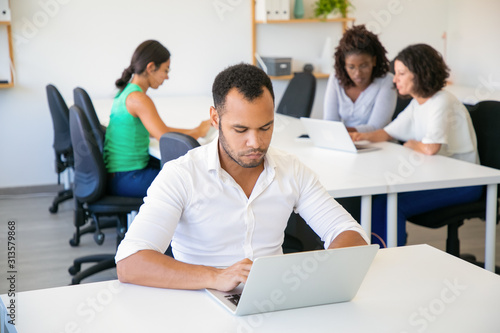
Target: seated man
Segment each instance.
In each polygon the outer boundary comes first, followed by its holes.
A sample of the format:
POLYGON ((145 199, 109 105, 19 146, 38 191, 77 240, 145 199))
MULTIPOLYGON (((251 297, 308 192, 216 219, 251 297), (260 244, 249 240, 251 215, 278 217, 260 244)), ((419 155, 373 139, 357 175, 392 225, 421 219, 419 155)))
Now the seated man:
POLYGON ((228 291, 245 282, 254 259, 261 256, 281 254, 285 228, 292 209, 300 214, 325 243, 325 247, 332 248, 367 244, 368 239, 362 228, 326 191, 312 171, 306 167, 294 156, 270 147, 274 121, 274 95, 271 81, 263 71, 252 65, 240 64, 228 68, 217 75, 212 88, 214 104, 210 109, 211 124, 219 130, 219 138, 211 143, 191 150, 183 157, 166 163, 148 190, 144 203, 117 251, 116 257, 118 277, 121 282, 157 287, 181 289, 196 289, 209 288, 228 291), (175 259, 163 254, 171 242, 175 259))

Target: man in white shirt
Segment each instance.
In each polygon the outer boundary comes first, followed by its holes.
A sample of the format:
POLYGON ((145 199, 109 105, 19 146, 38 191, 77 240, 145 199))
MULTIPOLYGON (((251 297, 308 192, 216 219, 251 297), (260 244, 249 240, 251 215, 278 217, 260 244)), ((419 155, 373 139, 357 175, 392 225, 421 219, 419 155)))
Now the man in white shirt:
POLYGON ((149 189, 143 205, 118 249, 116 257, 118 276, 122 282, 165 288, 188 289, 210 288, 227 291, 245 282, 254 259, 261 256, 280 254, 287 222, 293 209, 300 214, 325 243, 325 247, 332 248, 367 244, 368 238, 360 226, 326 191, 313 173, 293 156, 269 147, 274 125, 274 96, 271 81, 263 71, 252 65, 241 64, 227 68, 216 77, 213 87, 214 107, 210 107, 210 117, 213 126, 219 129, 219 138, 210 144, 193 149, 184 156, 166 164, 149 189), (171 242, 175 259, 163 254, 171 242))

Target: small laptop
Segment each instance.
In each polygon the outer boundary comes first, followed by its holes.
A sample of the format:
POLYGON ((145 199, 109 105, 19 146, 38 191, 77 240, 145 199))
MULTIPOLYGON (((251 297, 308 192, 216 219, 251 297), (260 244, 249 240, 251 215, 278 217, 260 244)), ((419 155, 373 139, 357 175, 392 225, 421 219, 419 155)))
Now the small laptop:
POLYGON ((303 252, 281 255, 262 257, 255 259, 251 268, 246 284, 241 284, 231 291, 226 292, 210 289, 205 290, 227 309, 235 315, 245 315, 312 306, 351 301, 356 294, 379 248, 377 244, 371 245, 303 252))
POLYGON ((380 149, 366 144, 354 143, 351 138, 345 126, 342 122, 316 119, 301 117, 300 119, 314 145, 318 147, 325 148, 354 153, 373 151, 373 150, 380 149))

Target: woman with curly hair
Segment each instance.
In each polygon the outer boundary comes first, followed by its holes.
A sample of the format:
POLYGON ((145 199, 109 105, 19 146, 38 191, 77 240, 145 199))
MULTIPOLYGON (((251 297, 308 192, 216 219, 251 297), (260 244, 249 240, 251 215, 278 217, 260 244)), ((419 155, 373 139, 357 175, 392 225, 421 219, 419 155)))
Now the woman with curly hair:
MULTIPOLYGON (((405 142, 404 146, 417 152, 429 155, 441 155, 473 163, 479 163, 476 142, 476 136, 469 113, 463 104, 454 96, 443 89, 449 74, 449 69, 440 54, 430 46, 425 44, 417 44, 406 47, 395 57, 395 72, 394 81, 400 95, 409 95, 414 98, 407 107, 400 113, 396 119, 382 129, 365 133, 350 133, 353 141, 364 140, 377 142, 395 139, 405 142)), ((483 191, 483 186, 465 187, 402 193, 398 193, 398 245, 404 245, 406 241, 406 220, 413 216, 440 208, 474 201, 479 199, 483 191)), ((373 196, 372 217, 372 231, 385 239, 386 235, 386 196, 373 196)))
POLYGON ((335 74, 330 75, 325 93, 324 106, 324 120, 342 121, 350 132, 366 132, 382 128, 390 122, 395 109, 397 96, 392 82, 393 76, 389 71, 389 62, 386 56, 386 51, 375 34, 368 31, 364 25, 357 25, 346 31, 341 39, 334 55, 335 61, 335 74))

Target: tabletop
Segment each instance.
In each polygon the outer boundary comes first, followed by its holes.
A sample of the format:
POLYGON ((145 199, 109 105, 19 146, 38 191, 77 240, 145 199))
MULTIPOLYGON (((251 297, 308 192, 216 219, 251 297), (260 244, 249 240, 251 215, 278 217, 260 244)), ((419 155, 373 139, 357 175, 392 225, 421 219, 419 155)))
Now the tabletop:
MULTIPOLYGON (((16 299, 16 327, 19 332, 93 332, 302 332, 409 332, 497 332, 500 326, 500 318, 497 314, 500 304, 500 276, 494 274, 427 245, 417 245, 379 250, 355 298, 348 302, 238 317, 231 314, 202 290, 190 291, 162 289, 120 283, 116 280, 18 293, 16 299)), ((6 295, 0 295, 5 304, 9 301, 6 295)))

